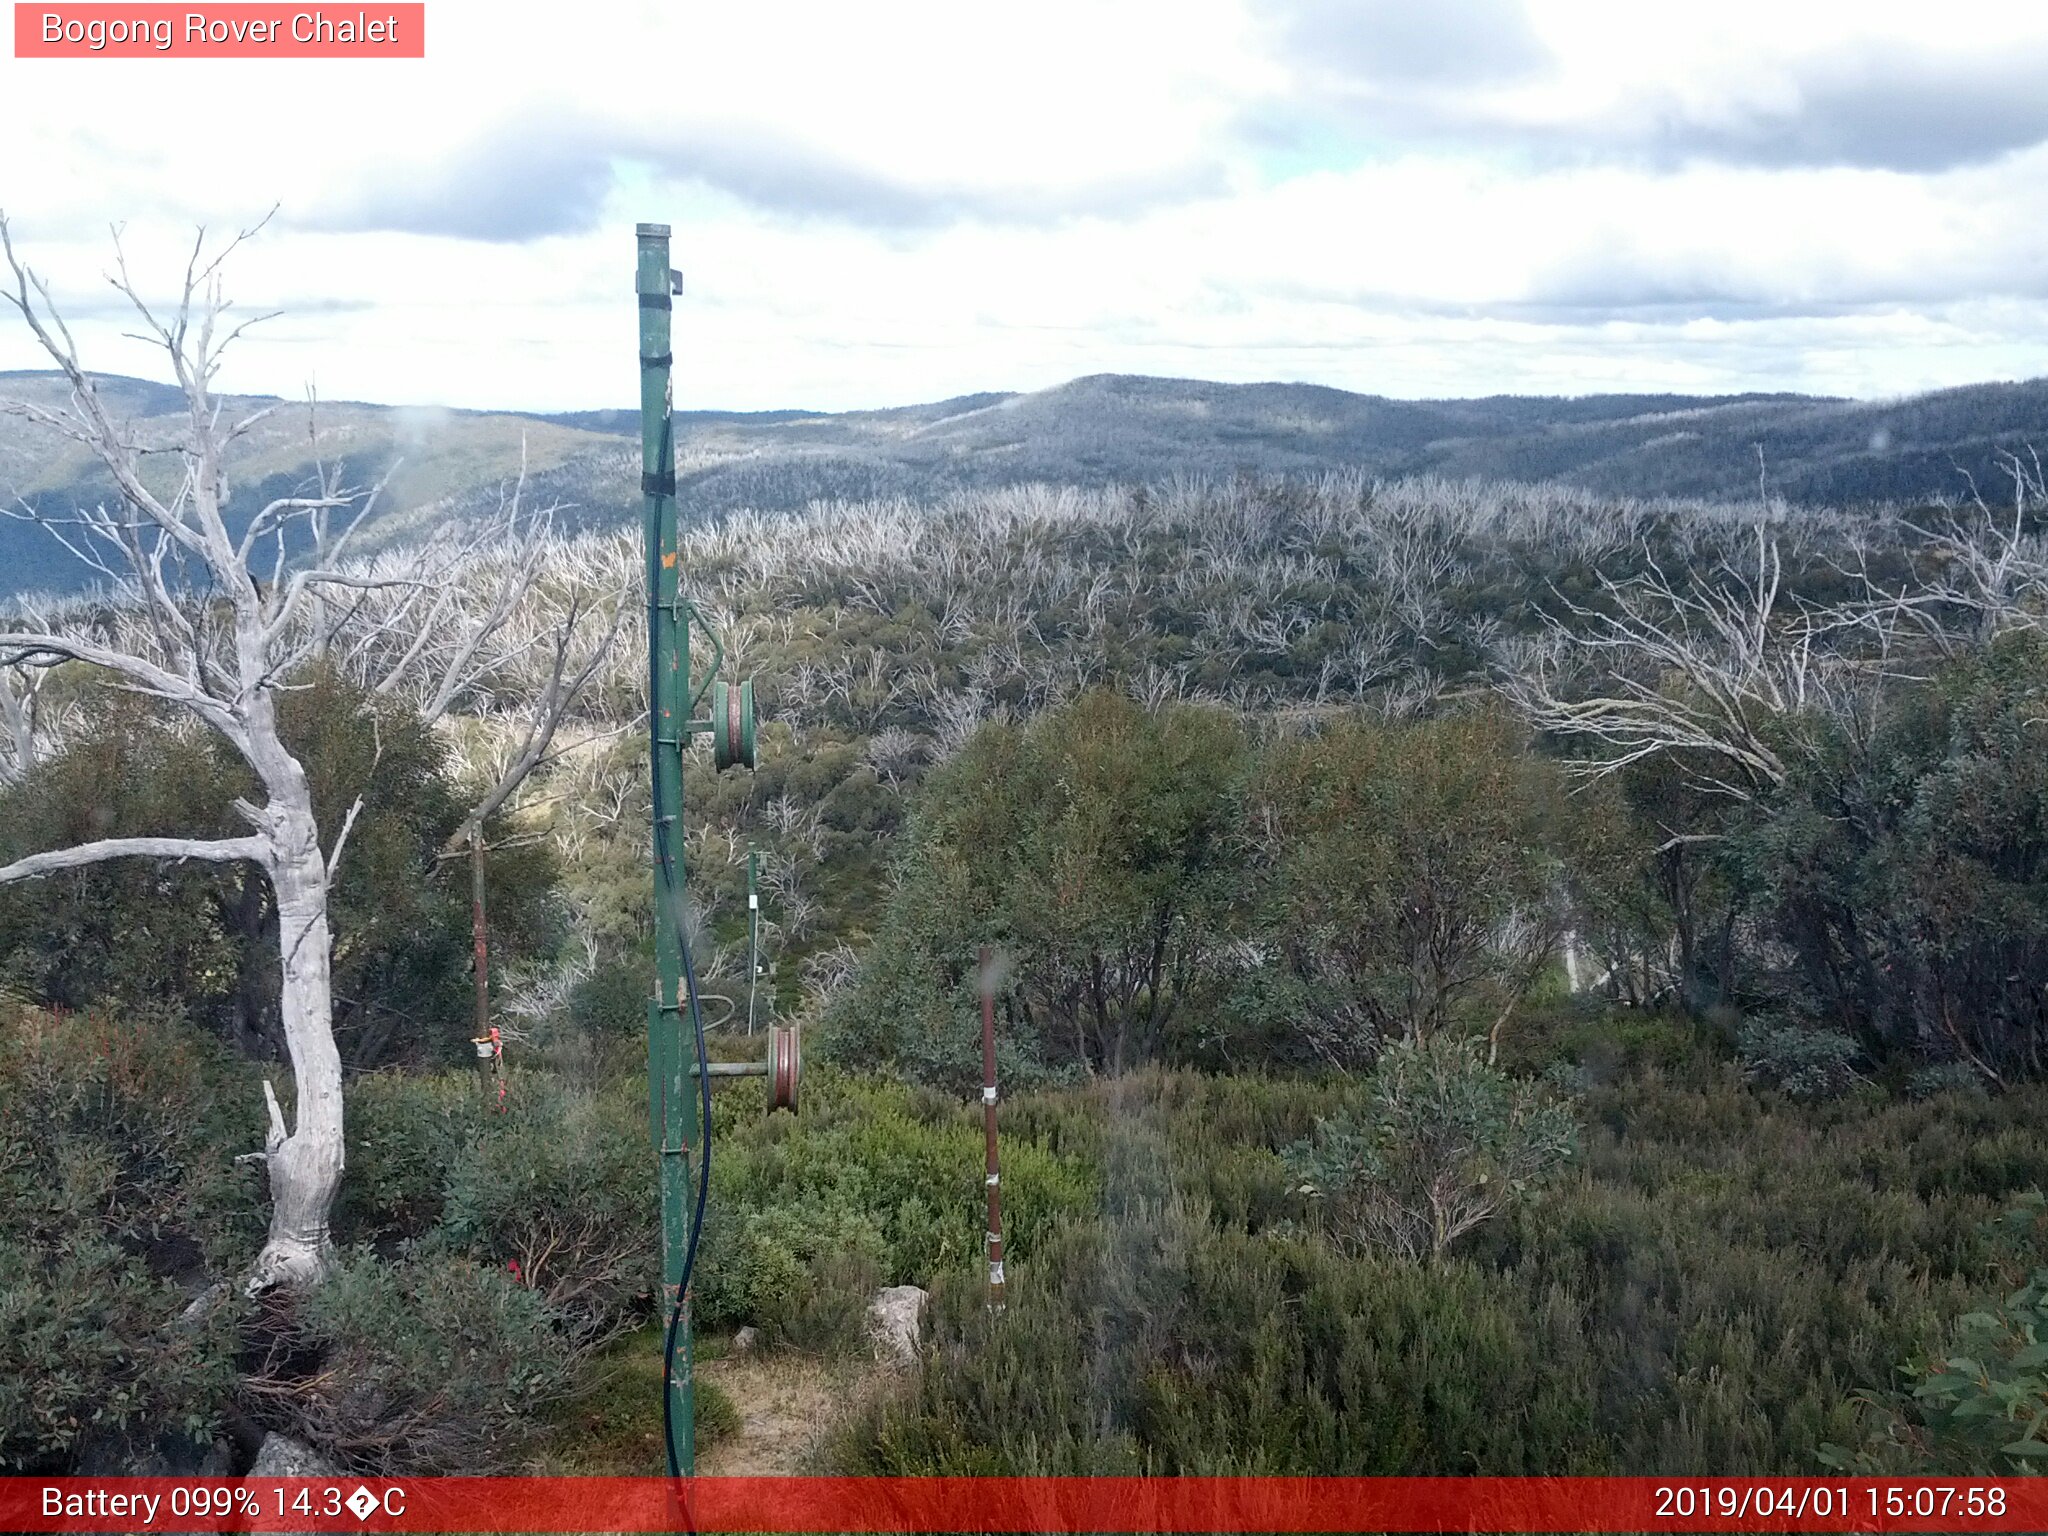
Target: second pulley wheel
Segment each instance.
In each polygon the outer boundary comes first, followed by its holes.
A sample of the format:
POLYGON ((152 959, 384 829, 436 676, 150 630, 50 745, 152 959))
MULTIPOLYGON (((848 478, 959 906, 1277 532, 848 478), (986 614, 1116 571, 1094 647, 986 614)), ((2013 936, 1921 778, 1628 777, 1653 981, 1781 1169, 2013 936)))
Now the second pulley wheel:
POLYGON ((801 1066, 800 1039, 797 1027, 772 1026, 769 1033, 768 1086, 768 1108, 771 1113, 778 1109, 794 1112, 797 1108, 797 1097, 801 1066))
POLYGON ((750 768, 755 765, 756 728, 752 682, 750 678, 735 685, 720 681, 713 683, 710 716, 716 768, 722 771, 736 766, 750 768))

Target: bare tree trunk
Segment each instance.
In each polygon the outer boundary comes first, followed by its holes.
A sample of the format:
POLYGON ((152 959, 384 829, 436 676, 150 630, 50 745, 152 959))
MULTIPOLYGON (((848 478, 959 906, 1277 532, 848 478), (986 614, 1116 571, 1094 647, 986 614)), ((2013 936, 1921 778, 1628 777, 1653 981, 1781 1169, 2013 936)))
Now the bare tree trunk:
POLYGON ((277 814, 276 844, 268 870, 276 898, 281 959, 281 1021, 296 1086, 295 1125, 288 1130, 266 1082, 270 1121, 265 1154, 273 1205, 268 1240, 244 1282, 251 1295, 280 1285, 298 1289, 323 1277, 332 1252, 327 1218, 339 1186, 345 1160, 341 1064, 332 1030, 331 937, 327 913, 328 869, 300 773, 300 805, 266 808, 277 814))
POLYGON ((0 785, 24 777, 35 764, 37 749, 34 714, 35 695, 42 675, 32 676, 20 667, 0 668, 0 785))

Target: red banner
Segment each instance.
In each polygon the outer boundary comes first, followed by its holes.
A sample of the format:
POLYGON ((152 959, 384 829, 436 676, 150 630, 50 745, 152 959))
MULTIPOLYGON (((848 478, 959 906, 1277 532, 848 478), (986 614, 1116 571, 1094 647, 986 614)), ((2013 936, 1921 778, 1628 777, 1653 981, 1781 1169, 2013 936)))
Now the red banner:
POLYGON ((17 0, 14 6, 14 50, 16 58, 226 58, 425 58, 425 5, 421 1, 319 6, 264 3, 204 3, 187 6, 155 3, 39 3, 17 0))
POLYGON ((761 1478, 397 1478, 349 1476, 328 1479, 0 1478, 0 1527, 17 1532, 268 1531, 285 1532, 1005 1532, 1122 1533, 1463 1532, 2015 1532, 2048 1530, 2048 1479, 1528 1478, 761 1478))

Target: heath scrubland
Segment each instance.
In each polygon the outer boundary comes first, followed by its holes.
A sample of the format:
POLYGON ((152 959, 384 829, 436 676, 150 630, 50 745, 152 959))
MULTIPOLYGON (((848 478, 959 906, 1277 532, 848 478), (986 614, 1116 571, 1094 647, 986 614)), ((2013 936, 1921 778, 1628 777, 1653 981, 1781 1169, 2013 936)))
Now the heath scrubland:
MULTIPOLYGON (((2048 1441, 2048 1138, 2048 664, 2042 486, 2030 461, 2011 460, 2005 494, 1878 511, 1619 499, 1551 486, 1339 475, 1078 490, 1032 486, 695 522, 680 567, 727 675, 755 679, 763 723, 755 771, 690 759, 683 854, 714 1051, 748 1056, 746 854, 761 856, 764 1013, 805 1025, 810 1066, 799 1116, 765 1118, 757 1084, 722 1086, 695 1318, 708 1346, 743 1325, 793 1357, 855 1353, 874 1286, 915 1282, 935 1293, 923 1365, 853 1399, 816 1450, 819 1466, 880 1472, 1811 1472, 1833 1464, 1954 1472, 2038 1468, 2048 1441), (976 948, 998 945, 1008 1310, 982 1306, 976 948)), ((406 545, 355 561, 279 695, 276 732, 307 770, 326 846, 348 831, 328 892, 347 1151, 320 1284, 222 1295, 265 1243, 261 1079, 282 1078, 278 915, 248 874, 218 863, 96 863, 0 889, 0 1456, 19 1469, 237 1463, 273 1427, 359 1468, 647 1470, 608 1385, 645 1359, 659 1244, 644 1081, 651 914, 639 548, 629 535, 543 531, 509 546, 452 535, 429 587, 406 545), (468 825, 483 828, 495 1014, 508 1042, 504 1101, 470 1054, 468 825)), ((85 838, 223 837, 249 769, 165 700, 101 691, 76 657, 0 646, 0 866, 85 838)), ((17 606, 7 625, 153 655, 164 616, 122 590, 17 606)))

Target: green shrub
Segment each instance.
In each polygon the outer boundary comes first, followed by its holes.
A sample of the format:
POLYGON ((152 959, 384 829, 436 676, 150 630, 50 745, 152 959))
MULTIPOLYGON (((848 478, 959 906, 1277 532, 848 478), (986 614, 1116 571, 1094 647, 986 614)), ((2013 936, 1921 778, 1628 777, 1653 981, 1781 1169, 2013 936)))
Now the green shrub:
POLYGON ((349 1085, 346 1100, 346 1170, 332 1223, 339 1242, 369 1242, 422 1237, 442 1220, 447 1181, 471 1142, 495 1122, 494 1087, 475 1071, 383 1072, 356 1077, 349 1085))
POLYGON ((1120 694, 1097 689, 1019 728, 989 725, 928 778, 895 862, 893 888, 859 981, 833 1003, 823 1044, 841 1063, 891 1063, 961 1092, 980 1082, 975 1005, 977 947, 1001 942, 1011 961, 1001 1000, 1003 1042, 1019 1057, 1004 1063, 1005 1080, 1018 1087, 1032 1057, 1045 1066, 1123 1073, 1161 1055, 1214 990, 1222 957, 1223 922, 1240 863, 1230 845, 1232 796, 1246 746, 1240 725, 1225 711, 1186 705, 1147 711, 1120 694))
MULTIPOLYGON (((351 821, 347 852, 330 893, 335 1035, 343 1059, 351 1068, 458 1056, 470 1026, 471 919, 468 863, 438 857, 465 810, 439 738, 403 704, 370 698, 334 674, 313 672, 279 694, 279 729, 306 769, 324 846, 334 846, 345 818, 351 821)), ((274 897, 264 873, 251 863, 204 864, 132 859, 94 865, 0 890, 0 978, 18 982, 36 997, 61 1006, 174 1007, 253 1057, 282 1061, 287 1054, 278 1009, 280 955, 274 897)), ((223 742, 131 699, 94 702, 60 751, 0 795, 0 863, 30 852, 118 835, 228 836, 244 831, 232 802, 258 794, 247 768, 223 742)), ((487 860, 487 906, 494 964, 549 951, 562 937, 552 855, 544 845, 507 843, 487 860)))
POLYGON ((443 1214, 434 1239, 505 1270, 546 1301, 550 1314, 582 1346, 589 1346, 633 1324, 658 1272, 657 1171, 647 1143, 644 1091, 630 1087, 598 1093, 569 1088, 538 1074, 514 1075, 504 1109, 479 1118, 445 1170, 443 1214))
MULTIPOLYGON (((541 1476, 644 1476, 656 1474, 665 1464, 662 1442, 663 1360, 666 1319, 650 1316, 639 1329, 612 1341, 581 1364, 575 1389, 550 1414, 546 1450, 534 1470, 541 1476)), ((701 1366, 718 1355, 720 1341, 699 1333, 695 1339, 693 1384, 697 1446, 701 1450, 741 1428, 741 1416, 729 1393, 701 1366)))
POLYGON ((934 1353, 920 1383, 904 1400, 864 1408, 833 1447, 842 1469, 859 1472, 1584 1472, 1590 1474, 1813 1474, 1826 1444, 1857 1441, 1861 1391, 1890 1388, 1898 1365, 1970 1306, 1993 1250, 1982 1223, 2018 1190, 2048 1182, 2048 1090, 2028 1088, 1992 1097, 1805 1104, 1745 1086, 1739 1067, 1700 1049, 1674 1074, 1646 1061, 1584 1091, 1577 1152, 1540 1201, 1509 1206, 1435 1265, 1284 1237, 1207 1193, 1260 1184, 1255 1170, 1353 1101, 1342 1082, 1144 1073, 1006 1104, 1013 1132, 1098 1169, 1102 1197, 1094 1212, 1071 1213, 1011 1268, 1008 1313, 989 1319, 971 1267, 934 1283, 934 1353))
POLYGON ((52 1014, 0 1003, 0 1463, 27 1470, 67 1472, 87 1444, 129 1429, 202 1443, 211 1439, 229 1398, 234 1348, 227 1308, 193 1326, 177 1322, 195 1293, 212 1279, 233 1273, 255 1253, 263 1228, 254 1177, 233 1165, 255 1126, 256 1083, 224 1051, 167 1010, 121 1016, 52 1014))
POLYGON ((719 1383, 699 1374, 692 1381, 692 1417, 695 1435, 695 1446, 699 1452, 739 1432, 742 1426, 742 1416, 731 1396, 719 1383))
POLYGON ((1916 1069, 1906 1079, 1905 1090, 1910 1098, 1921 1099, 1949 1093, 1981 1098, 1986 1095, 1986 1083, 1983 1074, 1966 1063, 1957 1061, 1937 1063, 1916 1069))
POLYGON ((1505 1021, 1537 979, 1565 922, 1552 895, 1559 877, 1554 845, 1564 801, 1554 765, 1528 751, 1522 733, 1502 711, 1481 709, 1417 722, 1349 719, 1318 735, 1271 744, 1251 776, 1244 813, 1254 862, 1261 937, 1300 988, 1296 1031, 1326 1061, 1366 1061, 1387 1041, 1422 1039, 1448 1028, 1505 1021))
POLYGON ((653 970, 651 960, 637 952, 613 951, 601 954, 591 971, 571 991, 568 1007, 569 1023, 577 1030, 599 1041, 645 1034, 653 970))
POLYGON ((53 1241, 61 1233, 88 1227, 128 1244, 152 1244, 164 1272, 223 1274, 255 1253, 263 1228, 257 1196, 261 1181, 233 1164, 234 1156, 252 1149, 260 1090, 256 1076, 168 1009, 127 1009, 112 1013, 55 1013, 0 1005, 0 1144, 11 1154, 0 1158, 0 1227, 53 1241))
POLYGON ((1340 1248, 1358 1251, 1380 1249, 1412 1258, 1440 1258, 1450 1244, 1553 1176, 1571 1155, 1577 1127, 1569 1111, 1529 1085, 1517 1083, 1486 1063, 1483 1042, 1440 1035, 1419 1044, 1396 1044, 1381 1054, 1365 1104, 1320 1122, 1313 1137, 1287 1149, 1286 1166, 1340 1248))
MULTIPOLYGON (((219 865, 121 859, 57 873, 48 879, 0 886, 0 976, 40 1003, 69 1010, 172 1006, 198 1013, 223 1001, 223 982, 233 974, 238 954, 215 901, 223 883, 219 865)), ((0 792, 0 864, 39 851, 117 835, 226 835, 227 797, 218 795, 218 757, 203 731, 167 724, 160 709, 135 697, 103 694, 84 706, 82 719, 61 750, 0 792)))
POLYGON ((1831 1444, 1825 1458, 1848 1469, 1997 1475, 2048 1470, 2048 1202, 2035 1190, 2014 1202, 1998 1221, 1986 1224, 1986 1234, 1998 1248, 2001 1297, 1957 1318, 1943 1346, 1909 1368, 1911 1396, 1869 1391, 1859 1395, 1875 1421, 1868 1439, 1855 1452, 1831 1444))
MULTIPOLYGON (((728 1225, 771 1211, 799 1212, 806 1221, 871 1229, 880 1239, 881 1283, 926 1283, 943 1269, 970 1264, 982 1253, 984 1150, 980 1107, 896 1082, 820 1068, 806 1074, 803 1111, 798 1117, 763 1117, 739 1093, 720 1094, 713 1157, 712 1221, 728 1225)), ((1066 1214, 1094 1210, 1099 1185, 1082 1154, 1046 1145, 1019 1109, 1005 1108, 1001 1149, 1006 1230, 1012 1253, 1024 1254, 1066 1214)), ((734 1312, 735 1321, 759 1321, 734 1312)))
POLYGON ((2048 1325, 2048 1268, 2044 1268, 2004 1301, 1998 1311, 1967 1314, 1958 1323, 1954 1345, 1960 1353, 1941 1360, 1914 1386, 1914 1396, 1923 1404, 1945 1453, 1940 1459, 1944 1469, 1957 1466, 1956 1451, 1966 1446, 1971 1462, 1990 1471, 2039 1471, 2048 1463, 2048 1325))
POLYGON ((859 1318, 883 1271, 885 1243, 879 1228, 865 1212, 815 1203, 807 1206, 780 1205, 718 1217, 708 1223, 693 1287, 694 1315, 705 1328, 757 1326, 771 1339, 815 1354, 851 1349, 860 1341, 859 1318))
POLYGON ((1500 1064, 1514 1072, 1539 1074, 1559 1064, 1572 1068, 1577 1078, 1588 1083, 1602 1083, 1652 1070, 1666 1076, 1707 1082, 1713 1080, 1729 1053, 1729 1044, 1712 1025, 1683 1013, 1617 1008, 1603 999, 1583 994, 1564 1003, 1524 1017, 1523 1024, 1504 1039, 1500 1064))
MULTIPOLYGON (((802 1115, 763 1117, 757 1091, 731 1090, 718 1096, 710 1207, 693 1293, 696 1318, 706 1328, 757 1325, 772 1341, 820 1354, 859 1347, 865 1335, 865 1307, 879 1284, 930 1284, 940 1273, 973 1267, 983 1252, 985 1192, 981 1107, 897 1082, 820 1068, 807 1074, 802 1115)), ((1006 1123, 1002 1145, 1006 1237, 1012 1254, 1029 1254, 1066 1217, 1096 1209, 1100 1187, 1084 1157, 1045 1146, 1030 1126, 1006 1123)))
POLYGON ((182 1438, 199 1447, 213 1440, 233 1395, 235 1342, 227 1308, 196 1326, 176 1321, 190 1298, 178 1285, 152 1277, 143 1263, 100 1236, 75 1236, 57 1247, 37 1244, 0 1229, 0 1465, 14 1471, 62 1473, 72 1470, 78 1452, 89 1441, 130 1429, 182 1438))
POLYGON ((1796 1100, 1813 1102, 1842 1096, 1860 1079, 1853 1064, 1861 1053, 1856 1041, 1840 1032, 1757 1018, 1743 1025, 1738 1050, 1750 1078, 1768 1084, 1796 1100))
POLYGON ((1804 749, 1788 757, 1792 778, 1731 844, 1749 897, 1792 963, 1762 979, 1809 1016, 1856 1035, 1872 1054, 1917 1057, 1929 1041, 2011 1078, 2039 1072, 2048 1026, 2038 1002, 2048 981, 2048 762, 2038 748, 2040 701, 2048 676, 2048 643, 2033 630, 2018 630, 1945 664, 1929 682, 1897 685, 1869 731, 1819 714, 1803 720, 1804 749))
POLYGON ((1115 1220, 1074 1225, 1012 1277, 1005 1314, 990 1316, 977 1284, 962 1277, 935 1293, 932 1353, 910 1396, 869 1409, 842 1433, 833 1452, 843 1471, 972 1475, 1526 1473, 1582 1471, 1594 1462, 1584 1380, 1573 1372, 1569 1311, 1552 1302, 1531 1313, 1511 1282, 1455 1262, 1430 1272, 1401 1260, 1348 1261, 1319 1246, 1216 1230, 1200 1205, 1172 1198, 1115 1220))
POLYGON ((356 1471, 455 1475, 520 1471, 545 1430, 547 1410, 571 1390, 580 1353, 557 1327, 543 1299, 498 1268, 451 1255, 422 1256, 388 1263, 361 1249, 344 1255, 329 1280, 307 1297, 270 1303, 264 1322, 264 1348, 244 1382, 244 1393, 259 1421, 306 1441, 356 1471))
POLYGON ((339 1239, 383 1246, 409 1240, 499 1266, 546 1300, 558 1322, 586 1346, 633 1324, 642 1312, 659 1270, 655 1169, 647 1141, 643 1090, 629 1086, 597 1091, 574 1086, 544 1073, 512 1072, 501 1109, 493 1081, 471 1070, 435 1073, 384 1073, 357 1079, 350 1091, 348 1168, 334 1222, 339 1239))

